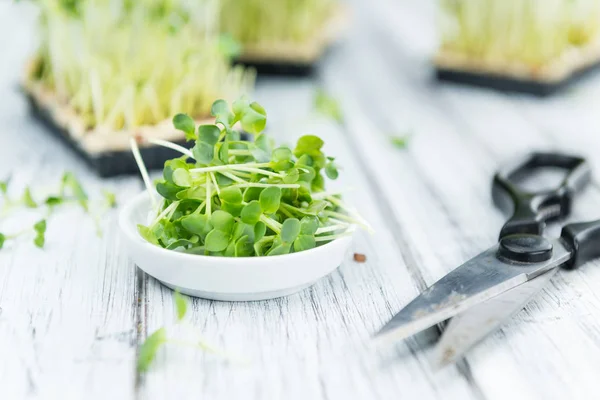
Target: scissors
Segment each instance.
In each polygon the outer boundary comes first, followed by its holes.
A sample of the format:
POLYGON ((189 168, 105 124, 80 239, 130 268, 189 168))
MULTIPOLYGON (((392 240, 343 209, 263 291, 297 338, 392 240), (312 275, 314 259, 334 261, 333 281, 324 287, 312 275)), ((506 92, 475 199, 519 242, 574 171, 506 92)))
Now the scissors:
POLYGON ((559 238, 547 238, 543 236, 546 223, 564 218, 570 214, 574 197, 591 181, 591 170, 586 160, 580 157, 556 153, 532 153, 509 164, 494 175, 492 195, 495 205, 511 216, 501 229, 498 243, 452 271, 424 291, 392 318, 375 336, 376 341, 387 342, 401 340, 449 319, 434 352, 434 363, 441 366, 456 362, 473 346, 521 309, 547 284, 559 267, 574 269, 595 258, 600 256, 600 220, 565 225, 559 238), (524 179, 534 177, 536 172, 547 168, 554 169, 558 168, 565 172, 565 177, 557 188, 538 191, 523 190, 518 183, 524 179))

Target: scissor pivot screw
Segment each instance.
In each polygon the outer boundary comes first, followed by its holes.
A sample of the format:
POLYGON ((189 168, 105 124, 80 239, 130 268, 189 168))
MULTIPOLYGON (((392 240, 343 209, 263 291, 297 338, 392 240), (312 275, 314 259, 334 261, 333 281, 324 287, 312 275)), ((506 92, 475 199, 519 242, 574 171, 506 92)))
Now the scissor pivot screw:
POLYGON ((499 257, 513 261, 529 263, 537 263, 549 260, 552 256, 553 246, 548 240, 541 236, 528 234, 514 234, 503 237, 500 241, 497 253, 499 257))

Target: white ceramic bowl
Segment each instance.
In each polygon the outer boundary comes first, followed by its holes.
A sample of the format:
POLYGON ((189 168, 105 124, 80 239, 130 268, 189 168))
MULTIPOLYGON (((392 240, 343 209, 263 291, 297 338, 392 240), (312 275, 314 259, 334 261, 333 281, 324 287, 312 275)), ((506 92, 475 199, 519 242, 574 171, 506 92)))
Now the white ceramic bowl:
POLYGON ((229 301, 246 301, 270 299, 291 294, 306 288, 333 271, 342 263, 351 243, 352 237, 344 237, 310 250, 284 255, 265 257, 228 258, 188 254, 164 249, 149 243, 140 236, 137 230, 137 224, 147 224, 150 202, 147 193, 141 193, 126 204, 120 213, 119 223, 126 248, 134 262, 143 270, 167 286, 188 295, 209 299, 229 301))

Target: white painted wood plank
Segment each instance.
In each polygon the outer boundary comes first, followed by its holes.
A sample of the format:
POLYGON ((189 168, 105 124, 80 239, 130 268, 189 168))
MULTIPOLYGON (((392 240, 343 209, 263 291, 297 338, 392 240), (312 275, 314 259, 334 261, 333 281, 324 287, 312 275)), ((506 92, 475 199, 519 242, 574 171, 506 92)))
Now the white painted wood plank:
MULTIPOLYGON (((477 190, 488 189, 492 173, 500 161, 518 152, 533 148, 563 148, 562 144, 550 139, 529 123, 527 119, 507 97, 470 89, 442 88, 426 84, 423 70, 416 70, 414 59, 392 83, 388 78, 398 66, 390 59, 405 60, 410 51, 402 46, 409 38, 395 38, 395 50, 387 49, 388 57, 382 56, 380 49, 367 45, 385 38, 360 32, 364 42, 361 50, 351 49, 349 53, 360 53, 367 59, 383 58, 388 64, 374 64, 361 70, 359 63, 344 68, 339 64, 332 66, 327 81, 344 96, 350 129, 360 149, 369 155, 374 171, 382 168, 407 169, 425 174, 424 186, 433 186, 438 199, 455 225, 454 237, 449 239, 457 248, 452 252, 461 259, 459 247, 467 240, 467 248, 484 248, 483 241, 481 246, 473 243, 467 231, 483 229, 495 235, 502 220, 482 211, 477 190), (403 122, 395 122, 395 114, 410 115, 418 124, 413 142, 407 152, 393 161, 383 139, 382 128, 388 131, 402 128, 403 122), (368 121, 362 121, 361 111, 376 103, 382 125, 373 130, 379 134, 366 137, 365 132, 369 130, 368 121), (344 81, 369 82, 352 94, 345 90, 344 81)), ((476 351, 469 359, 475 381, 486 397, 499 398, 506 396, 521 398, 589 398, 593 392, 594 378, 598 372, 597 312, 598 305, 596 296, 587 294, 586 303, 564 305, 567 299, 583 297, 577 285, 588 286, 576 275, 583 274, 590 283, 598 279, 594 271, 589 275, 590 266, 577 272, 560 274, 553 284, 561 286, 559 291, 550 289, 517 318, 540 322, 526 325, 512 324, 504 330, 506 338, 500 334, 476 351), (578 284, 560 285, 562 279, 575 279, 578 284), (565 372, 564 363, 580 366, 565 372), (520 327, 519 336, 511 334, 516 325, 520 327), (592 312, 589 320, 580 317, 592 312)), ((419 198, 418 204, 402 207, 393 215, 412 232, 421 227, 427 231, 438 230, 441 224, 436 215, 421 215, 422 220, 410 221, 413 217, 418 219, 421 202, 428 201, 426 195, 418 196, 416 189, 402 179, 381 182, 388 189, 387 196, 397 201, 403 192, 419 198), (409 217, 401 208, 410 209, 409 217)), ((386 13, 388 20, 369 24, 382 32, 395 32, 391 27, 403 24, 398 14, 386 13)), ((587 203, 582 209, 590 215, 590 208, 599 198, 593 190, 578 204, 587 203)), ((432 248, 424 248, 421 241, 411 242, 417 253, 431 252, 432 248)), ((446 271, 433 270, 435 279, 446 271)), ((433 264, 421 264, 430 272, 433 264)), ((491 202, 487 199, 483 205, 492 208, 491 202)), ((447 264, 450 269, 457 264, 447 264)))
MULTIPOLYGON (((121 250, 116 220, 116 211, 103 216, 104 238, 97 238, 92 220, 76 207, 68 207, 48 220, 46 248, 40 251, 28 240, 8 245, 0 251, 0 375, 1 397, 7 399, 37 398, 42 399, 66 399, 97 398, 125 399, 133 396, 136 328, 136 300, 135 269, 121 250)), ((56 190, 63 172, 70 169, 76 173, 92 198, 99 198, 101 187, 113 188, 121 201, 140 190, 138 179, 127 178, 104 182, 95 177, 75 156, 41 127, 30 119, 24 98, 16 90, 21 69, 33 42, 30 7, 19 8, 11 2, 1 2, 0 7, 0 39, 2 46, 0 69, 0 180, 12 174, 11 191, 18 196, 25 185, 31 185, 34 191, 56 190)), ((0 231, 24 228, 20 222, 2 219, 0 231)), ((37 217, 26 213, 23 217, 31 224, 37 217)))
MULTIPOLYGON (((425 359, 426 353, 414 352, 403 345, 383 355, 369 347, 369 338, 385 321, 391 312, 417 293, 390 232, 379 209, 380 195, 370 193, 360 166, 346 145, 344 134, 333 125, 316 121, 301 123, 307 115, 313 89, 309 82, 291 84, 285 80, 259 85, 257 97, 269 112, 269 128, 279 140, 285 142, 303 133, 312 132, 323 136, 329 153, 335 155, 344 168, 342 181, 337 185, 353 187, 347 196, 374 226, 377 232, 373 238, 362 232, 357 235, 353 250, 367 255, 367 263, 355 263, 349 258, 338 271, 299 294, 271 301, 248 303, 228 303, 194 300, 191 321, 200 328, 206 340, 231 353, 249 359, 248 365, 227 362, 218 356, 172 347, 163 352, 155 368, 147 375, 141 392, 143 398, 163 398, 169 394, 186 398, 204 397, 214 399, 242 398, 267 399, 348 399, 404 397, 435 398, 473 398, 475 393, 465 380, 453 368, 433 376, 425 359), (295 126, 284 125, 284 121, 299 121, 295 126)), ((148 325, 148 333, 173 319, 171 292, 150 279, 146 286, 148 325)))

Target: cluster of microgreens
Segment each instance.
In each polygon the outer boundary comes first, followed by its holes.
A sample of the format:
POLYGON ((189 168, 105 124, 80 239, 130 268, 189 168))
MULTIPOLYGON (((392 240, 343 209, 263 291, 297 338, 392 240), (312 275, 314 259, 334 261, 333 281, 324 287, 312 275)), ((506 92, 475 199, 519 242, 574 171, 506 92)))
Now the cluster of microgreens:
POLYGON ((250 44, 280 42, 304 42, 313 38, 316 33, 323 29, 323 25, 331 15, 335 8, 338 0, 280 0, 276 1, 262 0, 221 0, 221 31, 228 33, 243 44, 250 44))
MULTIPOLYGON (((196 254, 237 257, 278 255, 307 250, 349 234, 348 230, 353 223, 370 229, 364 220, 343 203, 338 194, 326 192, 324 174, 331 179, 339 177, 334 157, 327 157, 322 150, 324 143, 319 137, 311 135, 301 137, 293 150, 285 146, 275 147, 270 138, 263 133, 266 123, 266 113, 263 107, 242 97, 230 106, 222 99, 213 103, 212 114, 216 118, 215 125, 202 125, 196 128, 193 120, 186 115, 178 114, 173 119, 175 127, 184 132, 187 138, 195 143, 191 151, 166 141, 161 144, 181 151, 183 156, 165 162, 163 178, 156 183, 156 190, 163 198, 162 205, 156 209, 156 216, 147 226, 139 225, 139 232, 149 242, 168 249, 175 249, 196 254), (240 132, 233 127, 239 122, 244 131, 252 135, 254 141, 241 140, 240 132)), ((136 145, 132 139, 132 147, 143 176, 147 176, 136 145)))
POLYGON ((232 41, 222 37, 218 29, 219 1, 215 0, 188 1, 181 0, 37 0, 40 10, 40 47, 32 64, 29 79, 57 95, 58 99, 72 107, 86 127, 116 130, 160 123, 178 112, 185 112, 196 118, 207 118, 213 100, 219 96, 234 97, 248 90, 254 83, 254 72, 231 64, 230 59, 238 49, 232 41))
MULTIPOLYGON (((35 200, 30 187, 26 187, 19 198, 13 198, 9 196, 9 190, 10 178, 4 181, 0 181, 0 197, 2 206, 0 208, 0 220, 6 217, 22 208, 34 209, 43 211, 43 217, 31 227, 16 233, 9 234, 4 232, 0 232, 0 249, 2 249, 5 243, 10 240, 15 240, 23 236, 33 236, 33 242, 38 248, 43 248, 45 244, 45 236, 47 224, 47 220, 57 208, 57 206, 76 203, 80 205, 85 212, 93 216, 95 221, 98 235, 101 235, 100 223, 98 214, 93 214, 90 210, 88 196, 82 186, 76 178, 74 174, 70 172, 66 172, 62 177, 58 193, 50 195, 39 201, 35 200)), ((116 207, 116 199, 114 194, 104 190, 104 203, 103 210, 116 207)))
POLYGON ((441 10, 442 50, 464 54, 476 59, 500 63, 515 62, 534 67, 542 66, 557 59, 570 48, 587 45, 598 40, 600 31, 600 3, 596 0, 559 0, 548 2, 541 2, 521 0, 440 0, 441 10))

